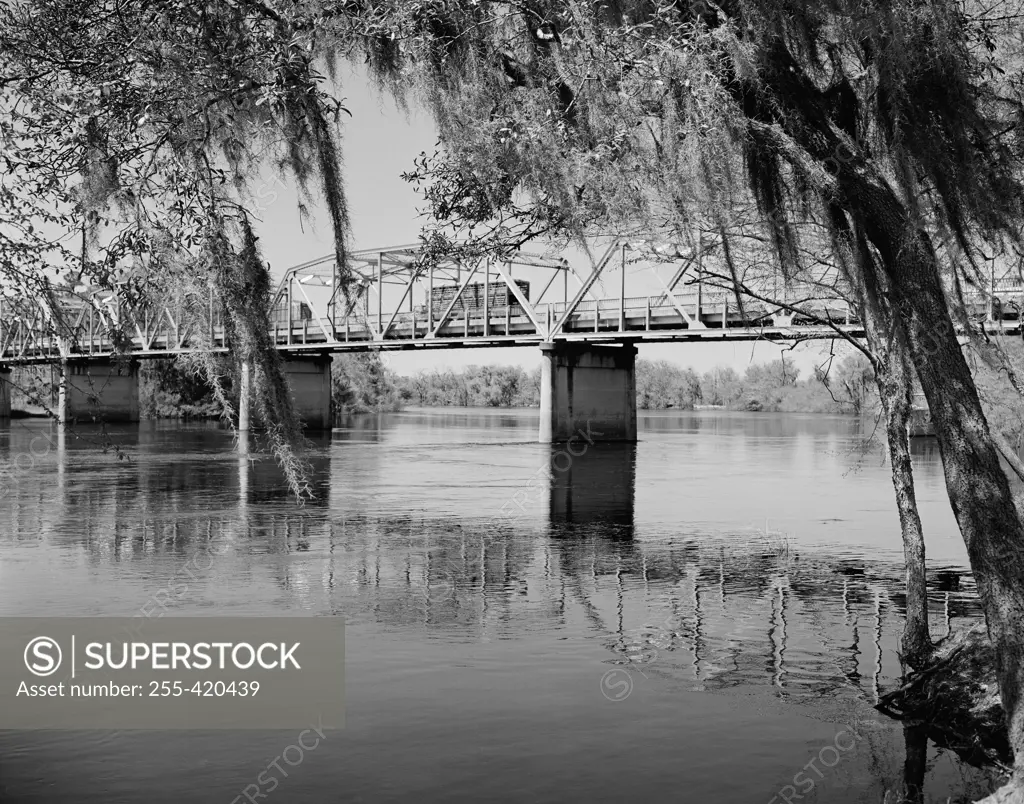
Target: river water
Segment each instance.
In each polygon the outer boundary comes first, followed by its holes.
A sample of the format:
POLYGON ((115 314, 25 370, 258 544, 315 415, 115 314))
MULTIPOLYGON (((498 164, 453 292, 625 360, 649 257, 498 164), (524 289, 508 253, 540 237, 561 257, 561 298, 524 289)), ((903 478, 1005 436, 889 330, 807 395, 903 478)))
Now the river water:
MULTIPOLYGON (((17 420, 0 433, 0 576, 0 616, 131 616, 156 598, 169 614, 180 616, 306 614, 346 619, 346 724, 285 769, 272 793, 252 783, 296 738, 295 732, 0 732, 0 802, 560 802, 679 801, 710 802, 897 802, 907 782, 923 785, 922 801, 971 800, 992 787, 989 777, 931 744, 926 767, 904 761, 922 738, 877 713, 872 705, 901 673, 896 649, 902 621, 902 556, 889 473, 878 444, 866 444, 874 423, 821 415, 641 412, 639 444, 623 447, 577 440, 571 451, 536 443, 537 411, 444 409, 360 417, 311 443, 314 501, 296 507, 272 459, 240 459, 223 429, 155 423, 105 431, 82 428, 61 439, 49 423, 17 420)), ((914 444, 915 470, 929 556, 933 634, 978 622, 979 612, 962 542, 945 497, 937 446, 927 439, 914 444)))

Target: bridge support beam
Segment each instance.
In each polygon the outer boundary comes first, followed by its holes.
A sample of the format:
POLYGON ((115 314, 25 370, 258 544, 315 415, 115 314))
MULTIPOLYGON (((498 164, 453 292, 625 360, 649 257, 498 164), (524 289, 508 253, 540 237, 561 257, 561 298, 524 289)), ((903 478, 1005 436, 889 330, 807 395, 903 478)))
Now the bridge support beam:
POLYGON ((332 359, 329 354, 304 357, 287 357, 284 361, 285 372, 291 389, 295 408, 306 429, 315 430, 329 430, 333 427, 332 408, 331 367, 332 359))
POLYGON ((548 443, 567 441, 575 437, 596 441, 637 441, 635 362, 637 351, 634 345, 602 346, 585 343, 556 342, 542 344, 542 365, 539 442, 548 443))
POLYGON ((0 366, 0 421, 9 420, 11 416, 12 395, 11 370, 8 368, 0 366))
POLYGON ((80 423, 100 422, 115 423, 140 421, 138 361, 119 361, 111 359, 91 360, 68 360, 63 362, 58 387, 57 411, 60 422, 64 424, 76 421, 80 423))

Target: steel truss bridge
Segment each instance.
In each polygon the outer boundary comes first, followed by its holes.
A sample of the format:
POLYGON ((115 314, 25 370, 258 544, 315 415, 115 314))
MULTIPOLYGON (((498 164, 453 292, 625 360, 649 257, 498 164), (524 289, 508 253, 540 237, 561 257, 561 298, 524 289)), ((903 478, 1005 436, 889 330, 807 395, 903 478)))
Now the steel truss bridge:
MULTIPOLYGON (((426 262, 418 244, 357 252, 350 257, 349 303, 342 300, 333 256, 302 264, 287 270, 274 295, 272 339, 281 353, 346 352, 428 348, 504 347, 556 342, 628 343, 723 340, 794 340, 835 338, 839 331, 858 338, 864 331, 837 284, 826 277, 777 289, 771 276, 745 283, 757 297, 788 300, 793 309, 748 297, 741 306, 721 278, 707 275, 693 251, 672 261, 651 261, 627 243, 618 240, 583 272, 564 258, 518 253, 506 261, 483 260, 426 262)), ((44 297, 0 301, 0 364, 12 365, 61 359, 103 359, 128 351, 133 357, 159 357, 200 349, 228 350, 224 328, 212 294, 202 337, 175 303, 152 303, 143 311, 125 311, 111 291, 54 289, 44 297), (128 343, 115 344, 127 334, 128 343)), ((1017 279, 993 279, 989 291, 968 299, 968 313, 992 332, 1020 334, 1024 288, 1017 279)))

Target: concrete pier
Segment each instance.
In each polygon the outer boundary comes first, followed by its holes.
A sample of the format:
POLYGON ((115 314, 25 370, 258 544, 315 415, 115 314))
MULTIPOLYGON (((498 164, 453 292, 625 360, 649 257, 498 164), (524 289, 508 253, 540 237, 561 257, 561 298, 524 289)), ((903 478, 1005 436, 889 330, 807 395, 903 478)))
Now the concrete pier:
POLYGON ((542 366, 539 440, 543 443, 566 442, 583 432, 590 441, 637 441, 635 362, 637 351, 634 345, 608 346, 585 343, 559 342, 542 344, 542 366))
POLYGON ((68 360, 63 363, 58 384, 57 414, 61 423, 97 423, 102 422, 111 423, 136 422, 140 421, 138 365, 136 361, 120 361, 110 359, 68 360))
POLYGON ((4 367, 0 367, 0 421, 5 421, 11 419, 12 386, 11 383, 11 370, 4 367))
POLYGON ((284 360, 285 371, 292 393, 295 408, 305 428, 312 430, 330 430, 333 425, 332 411, 331 370, 332 358, 328 353, 309 356, 295 357, 290 356, 284 360))

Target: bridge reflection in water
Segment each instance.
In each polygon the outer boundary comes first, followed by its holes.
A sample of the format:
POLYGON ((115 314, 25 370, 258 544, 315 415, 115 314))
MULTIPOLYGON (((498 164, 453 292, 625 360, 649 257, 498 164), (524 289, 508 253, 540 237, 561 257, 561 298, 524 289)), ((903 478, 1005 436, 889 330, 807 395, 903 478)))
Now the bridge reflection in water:
POLYGON ((632 443, 580 443, 551 445, 549 496, 550 534, 555 538, 578 535, 606 536, 614 540, 632 539, 634 534, 634 516, 636 473, 636 445, 632 443))
MULTIPOLYGON (((0 438, 0 456, 13 470, 22 465, 25 478, 6 477, 3 515, 9 540, 84 545, 100 561, 164 551, 172 553, 222 537, 243 538, 246 553, 308 552, 323 563, 322 595, 346 588, 360 597, 387 576, 403 582, 388 585, 388 594, 418 600, 422 591, 436 618, 460 604, 496 603, 524 589, 561 600, 569 580, 591 614, 609 603, 613 614, 601 613, 602 631, 618 639, 651 620, 680 618, 673 650, 688 650, 695 679, 727 684, 731 672, 748 675, 770 666, 771 685, 794 690, 808 680, 785 666, 791 618, 829 619, 846 629, 849 645, 836 648, 833 636, 800 637, 830 648, 821 658, 840 680, 872 682, 894 668, 878 668, 879 654, 864 659, 866 647, 878 643, 880 623, 903 615, 902 570, 898 565, 851 564, 791 550, 781 534, 749 532, 731 534, 691 531, 681 523, 679 533, 657 540, 636 540, 636 444, 596 443, 568 459, 564 444, 548 446, 552 469, 546 486, 547 515, 543 522, 492 529, 494 517, 483 511, 477 519, 339 514, 330 497, 338 442, 359 443, 380 438, 381 425, 334 434, 316 434, 310 454, 315 500, 293 509, 279 468, 267 457, 242 456, 210 445, 210 431, 170 429, 151 424, 118 428, 82 428, 68 436, 56 425, 20 429, 17 423, 6 439, 0 438), (740 654, 749 646, 752 630, 760 629, 765 654, 743 670, 740 654), (442 594, 430 594, 431 568, 441 567, 446 585, 442 594), (98 483, 89 469, 96 460, 108 463, 98 483), (126 455, 123 460, 97 454, 104 448, 126 455), (628 608, 637 594, 644 602, 635 613, 628 608)), ((952 620, 978 614, 971 578, 949 571, 932 572, 933 617, 944 633, 952 620)), ((361 463, 361 472, 372 480, 373 468, 361 463)))
MULTIPOLYGON (((109 432, 83 430, 60 445, 53 430, 15 429, 0 441, 2 459, 25 453, 32 438, 48 434, 55 446, 9 485, 0 518, 0 550, 33 545, 59 551, 70 589, 53 589, 56 604, 81 610, 81 594, 96 583, 110 590, 104 613, 130 613, 181 564, 205 555, 185 597, 164 599, 167 612, 190 613, 207 609, 267 613, 290 609, 345 615, 352 627, 463 642, 526 640, 536 631, 596 641, 593 684, 611 667, 624 670, 643 693, 670 696, 679 688, 768 697, 843 718, 857 705, 870 706, 901 673, 896 652, 904 609, 901 566, 883 562, 838 560, 826 553, 794 549, 781 534, 751 531, 727 533, 682 523, 672 532, 638 528, 636 507, 637 457, 634 444, 575 445, 571 462, 559 456, 564 448, 533 445, 549 456, 552 469, 536 519, 493 528, 494 516, 391 513, 363 499, 339 500, 356 471, 370 484, 381 467, 351 454, 388 429, 386 422, 321 437, 312 453, 316 499, 299 510, 289 503, 275 464, 234 454, 206 430, 171 430, 152 425, 109 432), (131 460, 112 461, 97 454, 107 434, 131 448, 131 460), (133 587, 130 574, 139 566, 153 567, 154 578, 133 587), (99 478, 89 467, 107 460, 99 478)), ((934 574, 930 602, 937 635, 957 620, 977 621, 979 611, 971 580, 934 574)), ((4 611, 36 607, 29 589, 38 576, 10 574, 4 611)), ((908 773, 918 780, 921 734, 907 731, 908 773)))

